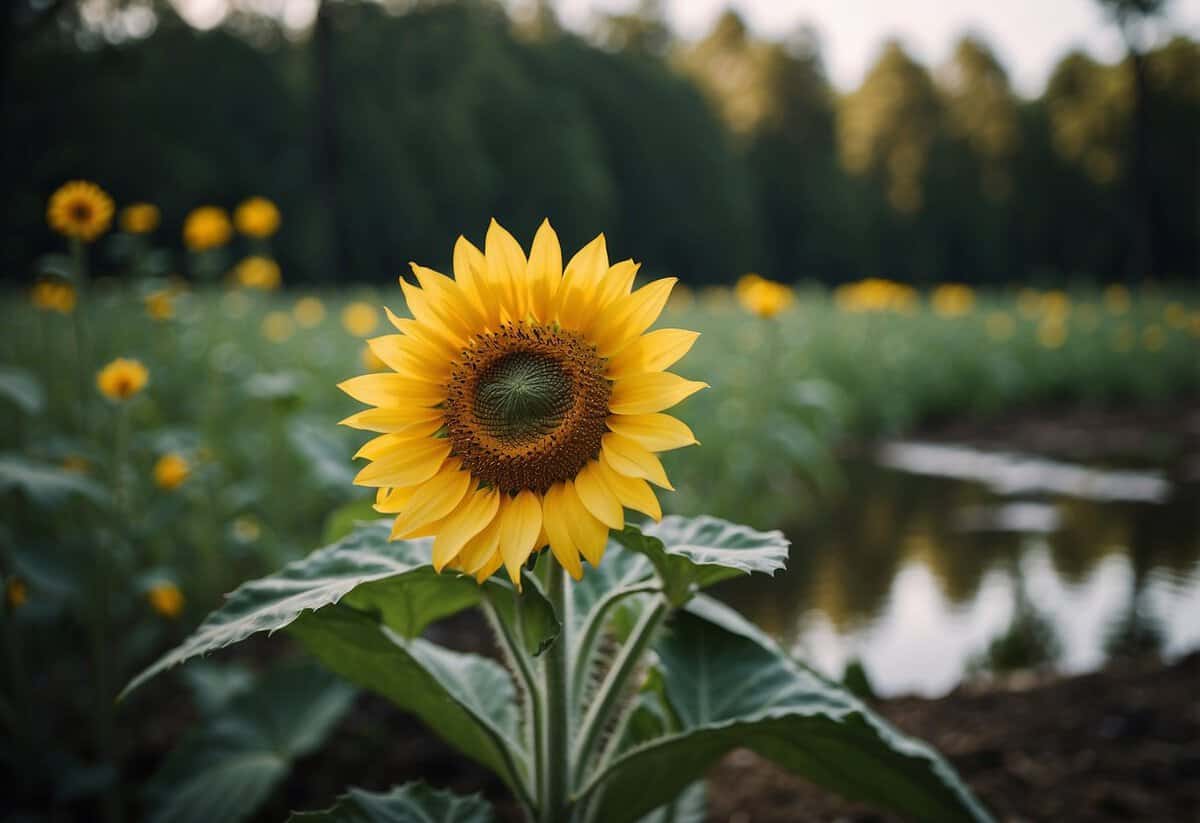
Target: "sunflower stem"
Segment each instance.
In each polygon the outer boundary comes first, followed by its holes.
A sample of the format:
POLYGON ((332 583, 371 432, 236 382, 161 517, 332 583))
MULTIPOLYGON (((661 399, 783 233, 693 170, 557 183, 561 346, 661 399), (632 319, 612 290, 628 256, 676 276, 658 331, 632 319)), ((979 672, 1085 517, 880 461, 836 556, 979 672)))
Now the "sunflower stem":
POLYGON ((588 711, 583 720, 582 726, 572 757, 576 779, 581 779, 585 769, 595 751, 604 730, 614 710, 654 633, 668 611, 668 602, 660 595, 656 595, 655 600, 642 615, 627 639, 592 700, 588 711))
POLYGON ((550 555, 547 569, 546 588, 551 603, 562 624, 561 634, 545 653, 543 668, 543 682, 542 697, 545 707, 539 742, 540 794, 539 820, 543 823, 562 823, 570 819, 569 784, 572 769, 569 761, 570 745, 570 733, 568 708, 571 691, 568 669, 569 623, 565 616, 565 597, 566 576, 563 567, 550 555))

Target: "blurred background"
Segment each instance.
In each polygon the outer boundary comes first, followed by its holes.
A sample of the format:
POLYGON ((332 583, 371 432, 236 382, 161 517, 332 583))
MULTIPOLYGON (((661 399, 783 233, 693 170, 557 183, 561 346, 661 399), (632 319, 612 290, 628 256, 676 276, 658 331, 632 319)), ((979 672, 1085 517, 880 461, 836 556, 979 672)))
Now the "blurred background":
MULTIPOLYGON (((230 743, 203 730, 237 729, 239 747, 267 745, 279 765, 268 775, 242 775, 254 820, 325 806, 350 783, 377 790, 416 777, 501 799, 502 789, 377 699, 321 679, 272 645, 188 667, 113 708, 112 696, 129 677, 182 638, 233 588, 339 537, 373 512, 351 457, 366 436, 334 425, 359 407, 332 387, 352 374, 383 368, 363 342, 389 330, 381 306, 406 314, 396 280, 413 260, 448 272, 457 235, 481 244, 488 220, 496 217, 525 245, 548 216, 569 254, 603 230, 613 260, 637 258, 645 275, 681 278, 660 324, 703 332, 679 372, 712 385, 679 409, 704 445, 665 456, 676 489, 663 508, 782 529, 794 541, 789 570, 773 579, 732 581, 717 592, 827 676, 844 680, 904 729, 935 742, 1004 819, 1183 821, 1200 809, 1200 717, 1194 710, 1200 646, 1200 0, 910 0, 886 4, 855 0, 6 0, 0 12, 0 414, 0 571, 4 585, 0 763, 23 788, 9 798, 16 820, 237 820, 203 801, 233 796, 214 768, 230 743), (47 200, 69 179, 94 180, 116 203, 97 236, 67 242, 47 224, 47 200), (124 404, 100 395, 95 374, 116 356, 140 360, 149 381, 124 404), (298 749, 264 725, 265 705, 285 705, 315 730, 298 749)), ((710 820, 876 820, 737 753, 710 776, 710 820)), ((490 651, 482 624, 434 627, 462 646, 490 651)))
POLYGON ((1195 0, 990 4, 913 2, 882 10, 872 3, 786 2, 605 2, 359 2, 349 0, 13 0, 5 4, 2 163, 6 220, 0 252, 0 277, 16 277, 52 240, 41 219, 46 193, 73 175, 100 180, 120 202, 154 198, 172 235, 197 202, 232 203, 252 193, 269 193, 289 219, 276 251, 291 283, 390 282, 411 259, 442 263, 457 232, 496 217, 524 237, 548 214, 569 246, 579 245, 603 226, 615 247, 692 284, 728 282, 736 271, 832 283, 874 275, 915 282, 1175 278, 1197 276, 1199 243, 1200 9, 1195 0))

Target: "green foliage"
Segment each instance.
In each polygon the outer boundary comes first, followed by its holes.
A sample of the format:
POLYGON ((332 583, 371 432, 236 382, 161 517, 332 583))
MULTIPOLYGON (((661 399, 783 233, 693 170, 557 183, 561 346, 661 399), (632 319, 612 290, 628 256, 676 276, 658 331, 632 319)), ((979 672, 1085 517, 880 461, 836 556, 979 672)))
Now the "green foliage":
POLYGON ((651 523, 639 529, 630 525, 614 536, 626 548, 645 555, 650 559, 663 583, 664 592, 673 605, 683 605, 695 591, 739 574, 763 573, 772 574, 784 568, 790 544, 779 531, 759 532, 744 526, 735 525, 710 516, 687 518, 668 516, 658 523, 651 523))
MULTIPOLYGON (((631 822, 679 799, 678 813, 697 806, 695 791, 684 792, 727 750, 744 745, 844 794, 929 820, 988 819, 948 765, 929 749, 897 733, 838 685, 824 681, 786 656, 773 642, 731 610, 702 595, 693 595, 656 644, 653 639, 668 595, 735 574, 780 569, 788 545, 778 533, 760 533, 706 516, 692 520, 670 517, 643 535, 630 527, 620 537, 633 551, 610 545, 604 563, 572 591, 572 611, 580 615, 555 642, 565 644, 567 669, 551 676, 551 664, 534 658, 559 628, 552 610, 532 636, 522 625, 566 594, 542 594, 542 586, 562 585, 563 573, 541 568, 527 582, 522 599, 497 606, 494 591, 486 595, 522 690, 505 669, 490 659, 446 649, 395 630, 401 624, 412 630, 467 604, 460 594, 462 579, 451 576, 415 576, 412 554, 429 546, 403 543, 391 554, 379 543, 387 536, 381 524, 364 524, 342 541, 286 568, 281 575, 244 586, 186 642, 133 682, 132 686, 169 665, 268 628, 288 628, 326 667, 416 715, 454 747, 498 774, 532 814, 547 795, 544 780, 565 779, 567 805, 541 814, 631 822), (647 686, 629 715, 618 708, 649 644, 656 652, 647 686), (548 765, 547 736, 562 736, 574 767, 548 765), (623 651, 609 664, 596 654, 609 633, 623 651), (549 700, 563 700, 562 722, 547 728, 549 700), (617 721, 610 743, 600 747, 600 730, 617 721), (582 688, 589 682, 599 683, 585 701, 582 688), (408 623, 397 621, 396 611, 404 605, 408 623)), ((287 766, 251 755, 255 769, 230 768, 210 753, 214 745, 185 746, 178 763, 201 762, 198 779, 221 787, 220 798, 232 803, 242 791, 248 805, 258 801, 287 766)), ((328 813, 335 819, 363 819, 393 804, 405 815, 404 798, 353 794, 328 813)), ((233 699, 234 707, 260 696, 254 691, 233 699)), ((250 748, 237 736, 234 760, 250 748)))
POLYGON ((0 455, 0 492, 18 489, 38 506, 55 507, 73 497, 79 497, 98 505, 105 505, 110 502, 108 492, 93 480, 50 464, 11 454, 0 455))
POLYGON ((491 808, 483 798, 478 796, 456 796, 449 792, 432 789, 420 783, 409 783, 382 794, 355 789, 341 796, 333 807, 323 811, 291 814, 288 823, 491 823, 494 819, 491 808))
POLYGON ((335 607, 316 614, 305 615, 289 629, 324 665, 356 684, 386 697, 398 706, 420 717, 425 723, 459 751, 495 772, 515 791, 520 791, 526 780, 529 766, 523 751, 515 687, 504 667, 481 656, 450 651, 418 638, 404 639, 366 616, 346 607, 335 607))
MULTIPOLYGON (((232 593, 223 607, 209 616, 189 639, 140 674, 125 688, 125 693, 172 666, 241 641, 259 632, 273 633, 288 627, 306 612, 314 612, 341 602, 357 611, 376 615, 386 627, 404 637, 415 637, 431 623, 478 603, 484 590, 468 577, 436 574, 429 562, 431 540, 389 542, 390 522, 379 521, 359 528, 339 541, 289 565, 275 575, 245 584, 232 593)), ((511 613, 530 611, 526 641, 534 649, 540 649, 559 629, 545 598, 531 592, 519 605, 511 605, 511 613)), ((488 597, 511 600, 517 597, 515 590, 496 579, 487 584, 488 597)))
POLYGON ((892 809, 914 819, 934 821, 990 820, 949 765, 929 748, 898 733, 840 687, 823 680, 787 657, 774 642, 718 602, 699 596, 673 619, 657 649, 666 697, 679 728, 621 752, 595 783, 597 818, 616 823, 631 820, 672 797, 732 748, 746 747, 841 794, 892 809))
POLYGON ((45 406, 45 395, 40 384, 34 376, 27 370, 13 367, 0 367, 0 396, 14 405, 23 412, 30 415, 38 413, 45 406))
POLYGON ((296 759, 315 751, 350 706, 355 693, 351 686, 310 665, 282 664, 230 700, 227 705, 211 707, 208 719, 174 750, 146 788, 151 811, 147 819, 156 823, 201 823, 218 820, 233 823, 249 818, 283 779, 296 759))

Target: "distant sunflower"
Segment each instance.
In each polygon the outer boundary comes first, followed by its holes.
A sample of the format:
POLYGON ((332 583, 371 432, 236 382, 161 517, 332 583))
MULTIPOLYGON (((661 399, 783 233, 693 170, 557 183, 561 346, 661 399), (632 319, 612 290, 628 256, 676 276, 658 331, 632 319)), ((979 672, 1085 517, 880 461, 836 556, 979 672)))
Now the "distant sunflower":
POLYGON ((190 251, 201 252, 223 246, 229 242, 232 232, 232 227, 228 216, 223 208, 212 206, 201 206, 191 211, 185 219, 183 230, 184 243, 190 251))
POLYGON ((705 386, 665 371, 689 350, 699 334, 674 328, 645 333, 667 303, 675 278, 660 279, 632 292, 638 265, 628 260, 610 266, 603 234, 587 245, 564 266, 558 238, 547 221, 537 231, 528 260, 516 240, 493 220, 482 252, 460 236, 453 253, 454 279, 412 263, 419 286, 400 281, 413 319, 388 317, 400 333, 374 338, 368 343, 391 371, 352 378, 339 386, 357 400, 375 406, 343 421, 348 426, 382 433, 357 453, 371 461, 354 482, 377 489, 376 510, 395 515, 393 539, 435 535, 431 560, 438 570, 448 566, 484 580, 502 565, 518 585, 521 566, 533 552, 546 545, 574 579, 582 576, 581 556, 595 567, 603 555, 609 530, 623 528, 625 506, 659 519, 662 510, 650 485, 672 488, 656 453, 696 443, 689 427, 663 412, 705 386))
POLYGON ((47 221, 51 228, 63 236, 89 242, 93 241, 107 230, 112 220, 114 206, 111 197, 94 183, 76 180, 66 183, 51 195, 47 209, 47 221))
POLYGON ((259 238, 265 238, 271 236, 278 230, 281 220, 280 212, 273 202, 265 198, 256 196, 248 199, 239 204, 234 213, 234 222, 238 231, 244 235, 259 238))

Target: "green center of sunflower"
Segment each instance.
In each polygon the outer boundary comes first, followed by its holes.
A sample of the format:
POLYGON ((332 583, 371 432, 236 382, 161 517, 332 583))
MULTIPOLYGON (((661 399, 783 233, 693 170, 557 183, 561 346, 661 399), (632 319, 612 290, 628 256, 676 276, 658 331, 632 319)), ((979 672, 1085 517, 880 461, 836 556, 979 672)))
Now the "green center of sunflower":
POLYGON ((487 434, 500 441, 512 444, 534 440, 557 429, 570 408, 572 399, 572 381, 555 360, 535 352, 515 352, 501 358, 490 365, 480 377, 473 404, 476 419, 487 434))

